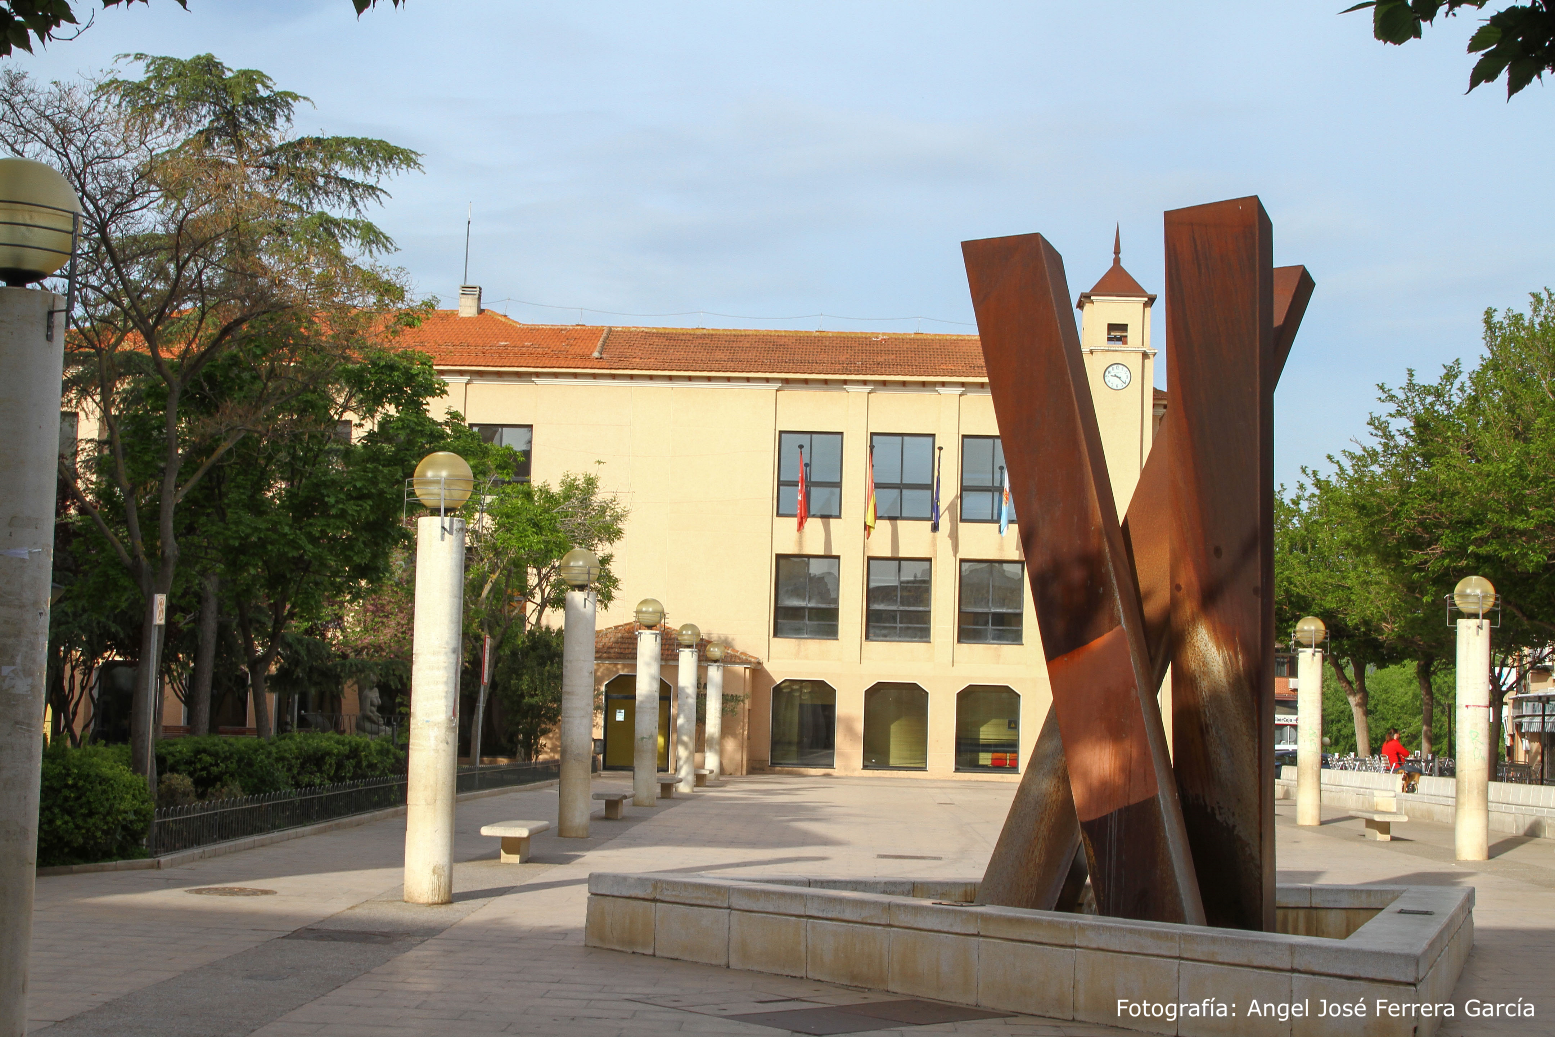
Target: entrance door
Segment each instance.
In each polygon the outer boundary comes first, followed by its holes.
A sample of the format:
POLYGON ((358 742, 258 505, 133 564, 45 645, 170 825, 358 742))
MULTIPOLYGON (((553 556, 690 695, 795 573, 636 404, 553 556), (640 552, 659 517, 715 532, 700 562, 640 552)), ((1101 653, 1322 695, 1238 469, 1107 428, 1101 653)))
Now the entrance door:
MULTIPOLYGON (((604 737, 605 741, 604 766, 607 770, 631 770, 634 764, 636 681, 635 674, 622 674, 607 682, 605 689, 604 737)), ((657 769, 662 772, 668 769, 671 696, 669 684, 660 679, 657 769)))

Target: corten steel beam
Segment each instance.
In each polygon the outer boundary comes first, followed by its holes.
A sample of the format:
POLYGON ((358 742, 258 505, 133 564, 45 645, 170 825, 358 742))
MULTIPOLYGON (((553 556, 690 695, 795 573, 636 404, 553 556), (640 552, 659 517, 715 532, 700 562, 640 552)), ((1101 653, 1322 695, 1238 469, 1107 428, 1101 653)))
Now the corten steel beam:
MULTIPOLYGON (((978 903, 1048 910, 1063 909, 1063 896, 1074 874, 1070 864, 1080 834, 1055 714, 1051 707, 1029 759, 1023 763, 1023 776, 979 888, 978 903)), ((1139 588, 1154 688, 1159 689, 1171 659, 1170 620, 1171 593, 1169 515, 1170 499, 1168 425, 1162 424, 1141 473, 1121 527, 1131 554, 1139 588)), ((1315 284, 1303 266, 1288 266, 1273 270, 1275 381, 1283 369, 1315 284)))
POLYGON ((1250 197, 1166 212, 1165 223, 1169 403, 1165 418, 1170 454, 1170 489, 1173 763, 1208 925, 1273 931, 1275 919, 1274 877, 1273 740, 1272 392, 1276 375, 1271 224, 1257 197, 1250 197))
POLYGON ((1100 914, 1167 921, 1202 922, 1203 914, 1154 690, 1137 588, 1115 508, 1061 258, 1040 234, 963 242, 963 250, 1031 586, 1078 820, 1100 914))
MULTIPOLYGON (((1025 761, 1022 778, 979 888, 978 903, 1046 910, 1060 909, 1080 833, 1055 712, 1050 708, 1029 760, 1025 761)), ((1169 660, 1170 571, 1169 566, 1167 451, 1161 436, 1156 438, 1134 492, 1121 528, 1131 552, 1141 594, 1146 641, 1150 652, 1151 687, 1158 690, 1169 660)))

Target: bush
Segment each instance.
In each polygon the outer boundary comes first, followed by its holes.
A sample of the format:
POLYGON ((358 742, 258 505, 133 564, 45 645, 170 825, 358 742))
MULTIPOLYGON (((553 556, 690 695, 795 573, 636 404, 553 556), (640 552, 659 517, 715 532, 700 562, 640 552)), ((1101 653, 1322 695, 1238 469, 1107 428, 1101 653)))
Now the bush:
POLYGON ((196 801, 198 797, 192 780, 185 775, 174 773, 160 775, 158 783, 157 807, 166 807, 187 805, 196 801))
POLYGON ((211 798, 212 793, 252 795, 395 774, 403 771, 405 752, 382 740, 315 732, 281 735, 271 740, 209 736, 165 740, 157 743, 158 773, 187 775, 200 799, 211 798))
POLYGON ((134 774, 128 766, 128 746, 84 746, 76 749, 58 739, 43 751, 37 857, 39 867, 147 857, 145 842, 155 807, 144 779, 134 774))

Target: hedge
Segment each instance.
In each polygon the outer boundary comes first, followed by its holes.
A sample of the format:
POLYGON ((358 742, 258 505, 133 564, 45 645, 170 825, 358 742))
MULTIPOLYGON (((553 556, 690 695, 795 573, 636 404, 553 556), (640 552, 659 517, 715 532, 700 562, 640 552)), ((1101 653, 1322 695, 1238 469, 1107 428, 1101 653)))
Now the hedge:
POLYGON ((159 741, 156 747, 158 774, 176 773, 186 775, 194 784, 196 794, 202 798, 219 789, 238 787, 246 796, 388 775, 404 771, 405 753, 385 740, 318 732, 279 735, 270 740, 216 736, 189 737, 159 741))
POLYGON ((39 867, 147 857, 145 842, 155 806, 144 779, 130 771, 128 746, 88 746, 73 749, 59 739, 43 751, 37 857, 39 867))

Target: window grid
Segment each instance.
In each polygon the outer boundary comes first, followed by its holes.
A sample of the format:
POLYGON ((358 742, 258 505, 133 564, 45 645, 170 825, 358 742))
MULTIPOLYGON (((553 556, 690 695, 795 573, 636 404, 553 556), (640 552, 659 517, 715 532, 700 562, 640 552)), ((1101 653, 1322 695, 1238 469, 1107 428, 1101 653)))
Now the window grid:
POLYGON ((842 434, 823 432, 780 432, 779 450, 777 515, 781 517, 797 516, 799 446, 803 448, 807 468, 806 487, 809 500, 807 509, 809 517, 840 517, 842 504, 842 434))
POLYGON ((871 440, 877 518, 929 520, 932 516, 932 492, 934 435, 873 434, 871 440))
MULTIPOLYGON (((964 436, 961 469, 961 522, 998 522, 1003 489, 1002 478, 1005 461, 1000 436, 964 436)), ((1012 501, 1011 520, 1015 518, 1012 501)))
POLYGON ((870 559, 868 567, 868 605, 866 627, 866 640, 928 642, 930 637, 931 581, 931 562, 927 559, 870 559))
POLYGON ((520 456, 514 464, 512 482, 527 483, 531 481, 531 465, 533 426, 524 425, 473 424, 469 426, 480 435, 483 443, 509 447, 517 451, 520 456))
POLYGON ((962 643, 1022 644, 1023 624, 1023 577, 1021 564, 1017 562, 987 561, 962 561, 958 629, 958 641, 962 643))
POLYGON ((840 579, 840 559, 835 556, 777 556, 774 619, 774 636, 783 638, 822 639, 838 639, 838 591, 840 579))

